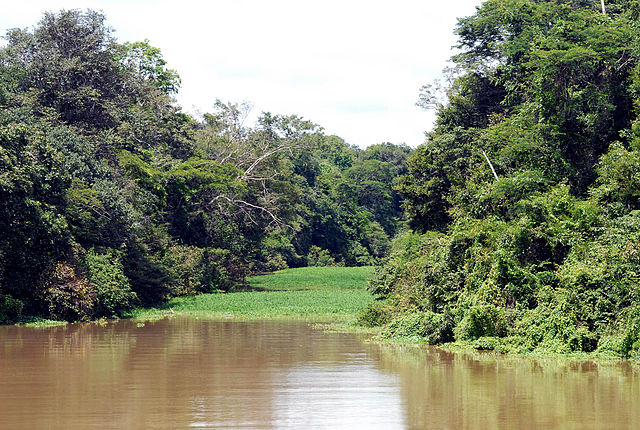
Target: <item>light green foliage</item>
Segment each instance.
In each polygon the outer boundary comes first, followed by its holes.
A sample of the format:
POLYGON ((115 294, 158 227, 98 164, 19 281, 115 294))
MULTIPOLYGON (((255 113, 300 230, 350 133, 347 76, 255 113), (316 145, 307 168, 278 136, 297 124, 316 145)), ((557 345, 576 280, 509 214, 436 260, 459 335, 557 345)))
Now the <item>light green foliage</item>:
POLYGON ((136 318, 143 318, 168 311, 213 317, 223 317, 228 316, 246 318, 305 318, 317 320, 350 318, 362 311, 372 299, 370 294, 362 290, 338 290, 332 291, 315 290, 311 291, 281 291, 259 292, 240 292, 181 297, 169 300, 162 309, 149 311, 136 311, 131 315, 136 318))
POLYGON ((177 92, 181 82, 179 76, 175 70, 166 68, 166 62, 163 58, 159 49, 150 45, 148 39, 141 42, 127 42, 121 45, 122 54, 116 56, 125 67, 131 68, 164 92, 168 94, 177 92))
POLYGON ((382 332, 382 337, 391 338, 397 338, 413 340, 418 340, 434 344, 438 344, 453 340, 452 325, 452 319, 447 315, 439 314, 428 311, 400 315, 387 324, 382 332))
POLYGON ((283 270, 270 275, 256 276, 249 279, 253 291, 211 294, 175 298, 169 301, 160 308, 154 309, 135 309, 131 316, 138 318, 150 318, 177 313, 183 313, 215 318, 226 317, 255 318, 303 318, 317 320, 332 319, 349 319, 361 312, 374 298, 365 290, 366 280, 372 273, 372 267, 309 267, 283 270))
POLYGON ((291 241, 293 239, 288 235, 286 230, 275 229, 271 233, 265 236, 262 240, 260 245, 262 261, 265 262, 260 266, 266 271, 276 271, 285 269, 289 267, 289 263, 294 264, 302 259, 296 252, 295 247, 291 241))
POLYGON ((87 278, 95 289, 95 301, 93 317, 121 315, 125 311, 129 310, 137 300, 137 295, 131 289, 128 278, 124 274, 123 267, 121 261, 121 256, 113 250, 107 249, 102 253, 98 253, 91 249, 84 258, 84 263, 87 269, 87 278))
POLYGON ((282 270, 269 275, 255 276, 248 279, 249 285, 253 288, 261 290, 321 290, 356 289, 363 289, 366 285, 368 279, 373 276, 374 267, 368 266, 362 266, 360 267, 311 267, 282 270))
POLYGON ((312 245, 307 256, 307 262, 308 266, 318 266, 323 267, 332 266, 336 265, 335 259, 330 255, 328 250, 319 248, 318 246, 312 245))
POLYGON ((172 246, 167 249, 163 259, 163 264, 168 268, 171 279, 170 292, 171 296, 191 295, 206 291, 205 282, 205 266, 204 262, 206 251, 201 248, 190 246, 181 246, 172 246))
POLYGON ((608 152, 601 159, 597 167, 598 174, 597 185, 592 191, 593 198, 598 201, 608 205, 614 210, 619 209, 623 213, 629 210, 635 210, 640 209, 640 155, 638 148, 627 150, 620 142, 616 142, 611 145, 608 152))

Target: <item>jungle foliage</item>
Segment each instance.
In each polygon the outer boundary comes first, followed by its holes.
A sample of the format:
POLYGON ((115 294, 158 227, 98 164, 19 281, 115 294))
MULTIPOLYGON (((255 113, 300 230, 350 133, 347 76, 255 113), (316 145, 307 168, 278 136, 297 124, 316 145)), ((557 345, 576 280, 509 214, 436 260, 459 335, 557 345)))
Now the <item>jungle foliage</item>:
POLYGON ((46 14, 33 30, 10 29, 0 56, 0 322, 16 321, 25 315, 72 320, 118 315, 136 305, 154 305, 175 296, 230 290, 243 283, 247 274, 306 265, 371 265, 385 256, 402 214, 399 195, 390 186, 394 177, 405 172, 405 162, 410 150, 405 146, 381 144, 360 151, 337 137, 324 134, 320 127, 298 117, 263 113, 254 127, 245 125, 248 105, 216 102, 213 111, 196 118, 183 112, 173 99, 181 80, 150 42, 118 43, 100 12, 69 10, 46 14))
POLYGON ((478 7, 475 15, 458 20, 459 53, 452 58, 451 84, 445 90, 446 102, 436 91, 437 85, 425 86, 420 104, 437 107, 438 123, 425 142, 409 157, 409 172, 400 178, 396 189, 403 195, 410 230, 394 241, 392 252, 370 286, 381 300, 360 316, 363 323, 383 325, 385 336, 417 336, 432 343, 467 342, 479 349, 527 352, 591 352, 622 357, 640 357, 640 125, 640 3, 635 0, 607 0, 604 15, 599 1, 488 0, 478 7))

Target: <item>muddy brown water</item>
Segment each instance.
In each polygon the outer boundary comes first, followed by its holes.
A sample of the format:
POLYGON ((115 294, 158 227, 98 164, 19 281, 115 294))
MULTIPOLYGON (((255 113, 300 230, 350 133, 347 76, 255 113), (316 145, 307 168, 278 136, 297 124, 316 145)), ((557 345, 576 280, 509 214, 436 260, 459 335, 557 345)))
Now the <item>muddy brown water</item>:
POLYGON ((0 326, 0 429, 204 429, 215 428, 378 429, 640 429, 640 377, 630 364, 500 357, 489 354, 455 354, 428 347, 376 344, 354 334, 327 333, 304 322, 244 321, 211 321, 183 318, 147 322, 142 328, 130 320, 105 324, 78 324, 42 329, 0 326))

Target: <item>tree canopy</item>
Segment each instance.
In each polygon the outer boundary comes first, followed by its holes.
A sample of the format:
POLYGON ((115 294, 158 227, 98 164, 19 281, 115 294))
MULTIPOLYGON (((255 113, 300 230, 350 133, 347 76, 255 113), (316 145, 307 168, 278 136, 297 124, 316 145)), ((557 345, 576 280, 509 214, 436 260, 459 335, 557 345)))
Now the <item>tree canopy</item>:
POLYGON ((639 41, 638 1, 607 1, 605 15, 598 1, 487 0, 472 16, 458 20, 459 53, 452 58, 451 85, 445 89, 445 103, 435 94, 436 85, 425 86, 420 98, 422 106, 437 106, 437 124, 425 143, 409 157, 408 172, 397 183, 412 231, 399 238, 372 288, 384 300, 370 309, 367 317, 373 323, 386 323, 388 335, 404 333, 409 324, 432 342, 467 341, 482 349, 565 352, 582 351, 627 356, 639 354, 640 324, 638 304, 639 242, 636 165, 639 138, 639 41))
POLYGON ((409 148, 385 143, 364 151, 350 146, 338 137, 326 135, 320 127, 299 117, 263 113, 255 126, 245 125, 249 105, 216 102, 212 111, 197 118, 182 111, 173 98, 182 81, 176 71, 168 68, 160 50, 147 41, 119 43, 99 11, 65 10, 46 14, 33 29, 7 31, 7 45, 0 49, 0 282, 0 321, 16 320, 22 314, 72 320, 118 315, 135 305, 155 304, 172 296, 233 289, 242 286, 246 274, 305 265, 360 265, 376 263, 385 255, 402 216, 399 195, 390 187, 394 177, 403 171, 409 148))

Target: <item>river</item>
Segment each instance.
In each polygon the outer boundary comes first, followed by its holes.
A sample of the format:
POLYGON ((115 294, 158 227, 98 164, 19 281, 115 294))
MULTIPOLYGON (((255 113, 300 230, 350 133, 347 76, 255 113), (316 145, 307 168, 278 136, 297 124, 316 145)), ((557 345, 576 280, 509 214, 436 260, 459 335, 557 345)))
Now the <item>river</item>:
POLYGON ((0 326, 0 429, 245 429, 361 429, 631 429, 640 427, 640 374, 628 363, 504 357, 488 354, 449 353, 427 346, 381 345, 354 334, 325 332, 303 322, 253 321, 213 321, 177 317, 142 324, 127 320, 98 324, 73 324, 45 329, 0 326))

